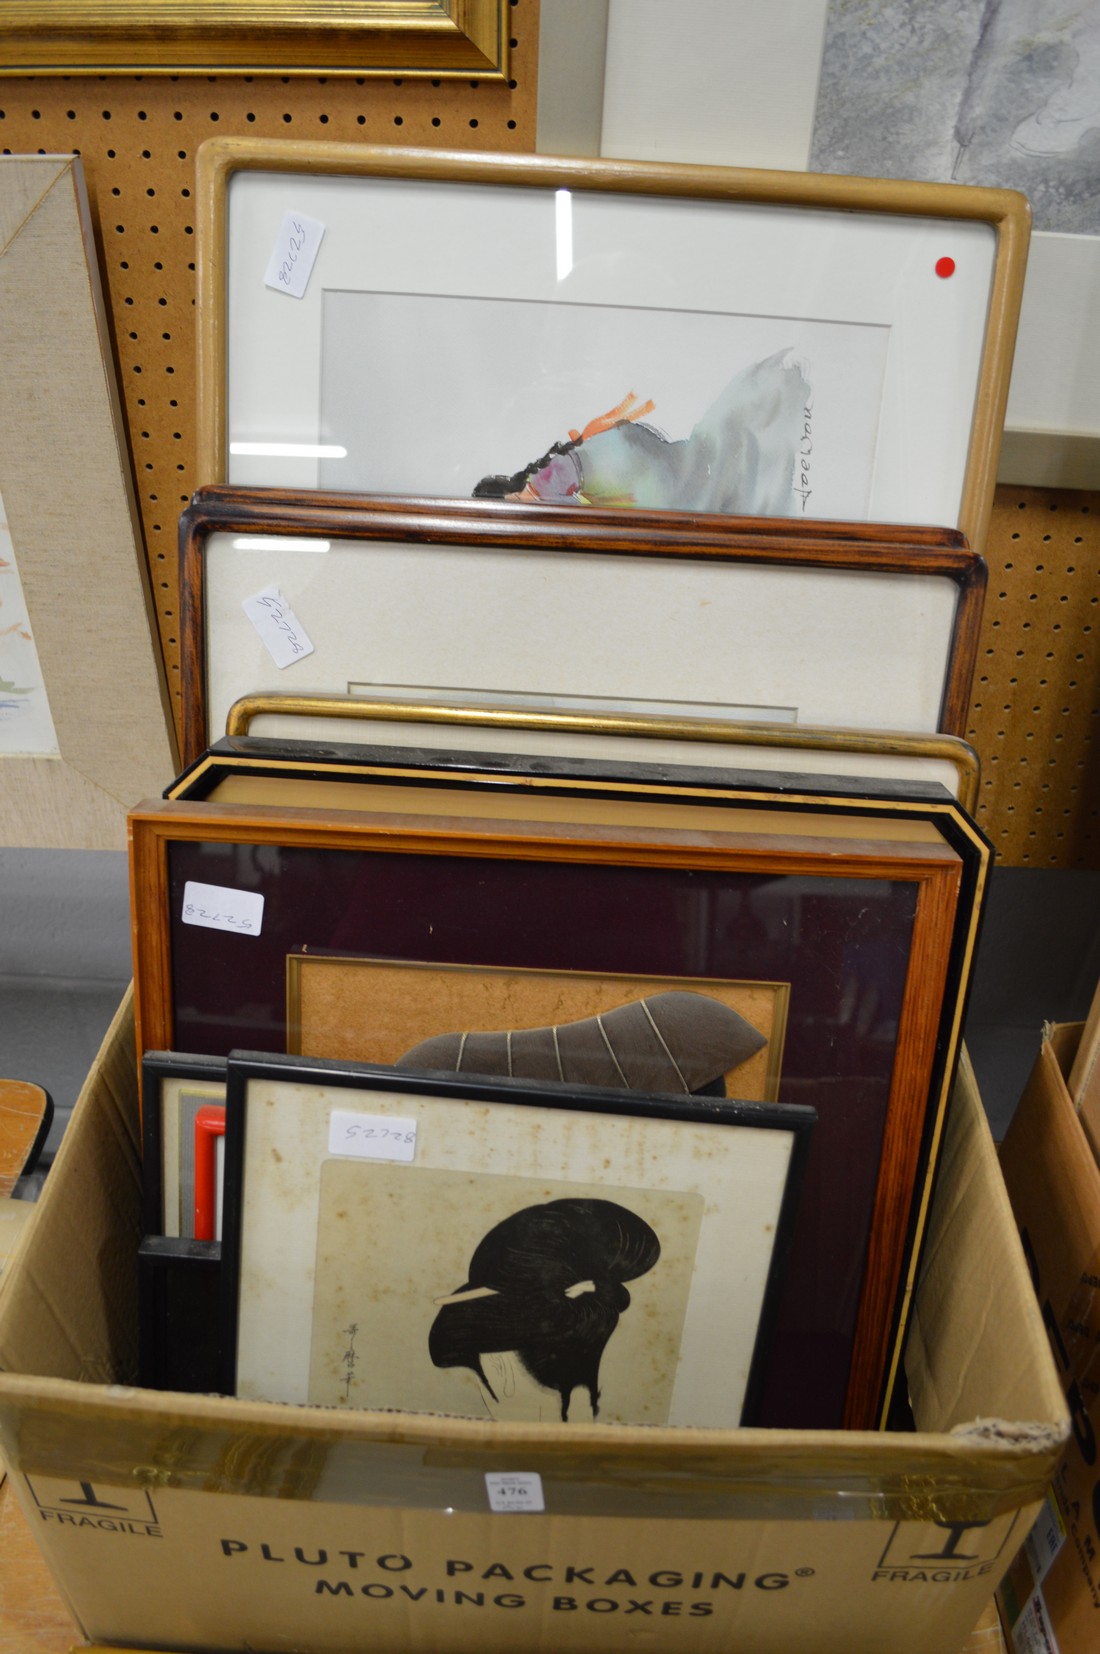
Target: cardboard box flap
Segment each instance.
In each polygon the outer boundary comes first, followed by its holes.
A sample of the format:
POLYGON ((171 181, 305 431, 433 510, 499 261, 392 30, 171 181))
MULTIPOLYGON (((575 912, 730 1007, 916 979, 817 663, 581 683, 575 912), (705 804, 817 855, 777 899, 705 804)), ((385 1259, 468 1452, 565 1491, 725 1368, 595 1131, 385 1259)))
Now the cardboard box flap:
POLYGON ((152 1485, 345 1503, 482 1510, 487 1470, 536 1469, 553 1493, 554 1509, 584 1515, 821 1518, 925 1509, 933 1485, 937 1509, 975 1520, 1040 1497, 1068 1425, 1044 1338, 1036 1335, 1026 1268, 1011 1225, 981 1104, 967 1075, 949 1123, 944 1179, 930 1226, 929 1263, 916 1295, 918 1434, 526 1425, 398 1413, 338 1410, 160 1393, 124 1387, 133 1374, 133 1274, 140 1219, 136 1141, 128 1121, 136 1116, 129 1005, 125 1004, 102 1057, 97 1087, 83 1096, 44 1194, 42 1211, 14 1286, 0 1303, 0 1424, 3 1448, 29 1472, 60 1475, 94 1440, 95 1474, 109 1482, 141 1477, 152 1485), (955 1245, 967 1245, 980 1267, 980 1281, 960 1280, 950 1263, 955 1245), (949 1386, 942 1363, 958 1361, 963 1337, 974 1380, 949 1386), (943 1355, 926 1347, 940 1334, 953 1342, 943 1355), (966 1220, 972 1196, 983 1215, 966 1220), (989 1225, 992 1199, 1004 1221, 989 1225), (1034 1346, 1048 1365, 1020 1354, 1034 1346))
POLYGON ((1032 1440, 1037 1449, 1055 1450, 1068 1431, 1068 1417, 1005 1189, 998 1171, 995 1149, 982 1107, 963 1106, 963 1096, 978 1100, 973 1071, 965 1050, 960 1064, 906 1354, 906 1364, 914 1415, 919 1430, 952 1430, 970 1442, 1032 1440), (953 1291, 958 1257, 967 1258, 968 1292, 953 1291), (998 1417, 987 1417, 993 1376, 998 1392, 998 1417), (1004 1220, 994 1226, 988 1220, 992 1205, 1004 1220))
POLYGON ((1084 1286, 1086 1295, 1092 1292, 1091 1281, 1082 1277, 1100 1278, 1100 1188, 1094 1156, 1067 1089, 1064 1077, 1081 1032, 1078 1025, 1064 1025, 1053 1039, 1044 1041, 1002 1146, 1001 1165, 1031 1255, 1042 1252, 1040 1299, 1048 1300, 1060 1325, 1084 1286), (1041 1200, 1035 1191, 1047 1191, 1041 1200))
POLYGON ((1066 1083, 1082 1033, 1081 1023, 1045 1028, 1042 1045, 1002 1145, 1001 1162, 1049 1340, 1071 1415, 1072 1431, 1054 1475, 1050 1499, 1009 1573, 1001 1602, 1017 1651, 1046 1648, 1069 1654, 1092 1654, 1097 1646, 1097 1605, 1100 1600, 1100 1485, 1097 1473, 1100 1414, 1100 1178, 1094 1156, 1066 1083))
POLYGON ((122 1373, 131 1378, 136 1372, 136 1250, 140 1237, 140 1161, 132 999, 129 989, 106 1035, 72 1117, 86 1122, 80 1131, 66 1130, 24 1244, 22 1266, 0 1277, 0 1368, 108 1382, 122 1373))

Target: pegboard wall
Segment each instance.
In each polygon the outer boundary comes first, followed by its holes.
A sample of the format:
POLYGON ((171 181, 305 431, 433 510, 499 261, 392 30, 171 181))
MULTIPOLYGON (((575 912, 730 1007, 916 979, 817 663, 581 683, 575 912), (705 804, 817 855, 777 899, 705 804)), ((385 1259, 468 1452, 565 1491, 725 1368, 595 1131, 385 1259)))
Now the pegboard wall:
POLYGON ((981 756, 983 775, 979 821, 994 843, 999 861, 1008 865, 1094 869, 1100 866, 1100 494, 1000 486, 997 492, 987 553, 989 581, 968 735, 981 756))
POLYGON ((219 135, 527 152, 535 150, 539 0, 511 0, 510 81, 411 78, 197 75, 101 75, 0 77, 0 149, 4 153, 79 153, 82 158, 93 213, 166 673, 180 723, 177 518, 195 488, 213 479, 196 475, 194 447, 196 378, 195 174, 197 149, 208 136, 219 135))
MULTIPOLYGON (((177 522, 181 508, 204 479, 195 472, 195 154, 205 137, 218 134, 530 152, 535 149, 538 0, 511 0, 511 81, 207 75, 0 77, 0 147, 6 153, 79 153, 83 159, 99 245, 152 585, 170 688, 179 707, 177 522)), ((980 818, 1005 864, 1055 867, 1100 867, 1096 725, 1100 700, 1096 635, 1100 564, 1100 496, 1000 489, 988 549, 990 581, 969 736, 981 755, 984 775, 980 818)))

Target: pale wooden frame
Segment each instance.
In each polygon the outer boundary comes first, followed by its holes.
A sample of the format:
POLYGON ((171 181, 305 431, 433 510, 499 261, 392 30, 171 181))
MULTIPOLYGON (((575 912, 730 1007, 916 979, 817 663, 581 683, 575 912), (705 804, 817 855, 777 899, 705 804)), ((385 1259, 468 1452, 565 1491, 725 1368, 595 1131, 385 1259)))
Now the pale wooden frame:
POLYGON ((975 551, 983 549, 992 503, 1030 231, 1030 214, 1025 198, 1016 192, 920 183, 645 162, 602 161, 270 140, 225 138, 208 140, 199 150, 197 172, 199 259, 198 473, 205 484, 227 478, 227 385, 228 193, 233 173, 246 171, 354 178, 389 178, 409 183, 430 180, 473 184, 701 200, 987 224, 997 236, 983 350, 958 520, 975 551))
POLYGON ((135 0, 6 0, 3 19, 4 53, 0 74, 114 73, 171 74, 184 68, 287 75, 479 77, 499 81, 508 77, 509 0, 309 0, 158 0, 154 8, 135 0))
POLYGON ((81 164, 75 156, 20 156, 0 160, 0 487, 61 756, 0 755, 0 844, 49 848, 125 849, 125 811, 135 799, 165 786, 179 763, 155 625, 81 164))

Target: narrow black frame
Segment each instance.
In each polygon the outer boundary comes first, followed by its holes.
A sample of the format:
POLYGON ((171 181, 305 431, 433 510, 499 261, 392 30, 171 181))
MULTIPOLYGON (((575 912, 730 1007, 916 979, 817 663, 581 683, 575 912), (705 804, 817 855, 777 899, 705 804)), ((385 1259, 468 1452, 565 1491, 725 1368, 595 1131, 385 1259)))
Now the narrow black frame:
POLYGON ((226 1062, 224 1057, 152 1049, 142 1054, 142 1170, 143 1230, 146 1237, 163 1236, 163 1209, 162 1162, 163 1128, 161 1106, 161 1089, 163 1081, 171 1079, 192 1080, 201 1084, 226 1084, 226 1062))

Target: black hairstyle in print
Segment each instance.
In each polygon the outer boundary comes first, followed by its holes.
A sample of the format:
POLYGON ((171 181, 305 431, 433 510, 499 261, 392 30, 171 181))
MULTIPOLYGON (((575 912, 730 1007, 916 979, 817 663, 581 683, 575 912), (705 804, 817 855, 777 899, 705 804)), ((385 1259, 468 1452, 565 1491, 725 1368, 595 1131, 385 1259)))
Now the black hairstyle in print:
POLYGON ((477 1375, 491 1396, 498 1400, 483 1371, 482 1354, 513 1351, 535 1382, 560 1396, 561 1420, 567 1420, 572 1391, 579 1386, 588 1391, 594 1417, 598 1414, 600 1361, 605 1347, 631 1300, 624 1283, 648 1272, 660 1257, 660 1241, 649 1224, 625 1207, 603 1199, 565 1198, 521 1209, 490 1229, 472 1254, 466 1283, 443 1302, 429 1333, 429 1354, 436 1367, 467 1367, 477 1375))

